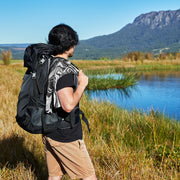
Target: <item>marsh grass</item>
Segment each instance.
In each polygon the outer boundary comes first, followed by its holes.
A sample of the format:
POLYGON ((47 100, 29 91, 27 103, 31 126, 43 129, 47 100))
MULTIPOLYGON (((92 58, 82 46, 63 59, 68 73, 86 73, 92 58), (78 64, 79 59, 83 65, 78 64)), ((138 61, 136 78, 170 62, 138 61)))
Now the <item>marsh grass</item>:
POLYGON ((43 178, 47 177, 47 171, 42 169, 46 169, 43 149, 42 141, 40 135, 34 136, 30 134, 25 132, 19 127, 15 121, 16 110, 17 100, 21 85, 22 81, 22 72, 26 70, 20 65, 15 64, 7 66, 0 65, 0 101, 1 105, 0 112, 0 162, 0 179, 23 179, 22 177, 24 176, 24 179, 35 179, 34 177, 38 178, 39 177, 43 178), (17 72, 18 68, 21 73, 17 72))
MULTIPOLYGON (((84 123, 83 122, 84 138, 86 145, 95 167, 96 173, 99 179, 109 180, 114 179, 145 179, 143 180, 151 179, 155 180, 164 179, 171 179, 178 180, 180 177, 180 157, 179 153, 180 137, 180 124, 175 120, 171 120, 163 115, 152 109, 149 114, 136 110, 130 111, 124 110, 108 102, 102 102, 92 101, 84 94, 80 104, 81 108, 87 116, 90 123, 91 133, 89 133, 84 123)), ((0 65, 0 104, 1 102, 0 114, 0 179, 7 180, 21 179, 36 180, 42 180, 47 179, 47 171, 44 154, 44 149, 41 135, 33 135, 26 132, 19 127, 15 121, 17 99, 22 81, 22 75, 25 71, 21 64, 11 64, 8 66, 0 65)), ((62 179, 69 179, 67 175, 62 179)))
POLYGON ((137 86, 138 78, 139 80, 139 75, 136 73, 127 73, 129 74, 125 74, 120 78, 116 79, 110 76, 106 78, 100 77, 96 77, 94 76, 89 78, 89 83, 86 89, 89 90, 99 90, 112 89, 119 88, 125 91, 126 91, 126 88, 133 88, 136 84, 137 86))
MULTIPOLYGON (((180 170, 179 148, 180 142, 180 125, 177 121, 172 121, 157 112, 156 113, 153 109, 149 115, 143 112, 137 111, 128 112, 115 106, 112 104, 104 102, 100 103, 88 100, 88 98, 84 98, 85 104, 91 104, 90 108, 82 107, 82 108, 90 119, 90 122, 92 130, 90 134, 86 133, 85 138, 86 142, 88 142, 89 150, 93 152, 93 156, 96 160, 95 165, 98 160, 98 164, 103 172, 103 179, 174 179, 178 179, 178 173, 180 170)), ((98 175, 102 178, 102 173, 98 175)))

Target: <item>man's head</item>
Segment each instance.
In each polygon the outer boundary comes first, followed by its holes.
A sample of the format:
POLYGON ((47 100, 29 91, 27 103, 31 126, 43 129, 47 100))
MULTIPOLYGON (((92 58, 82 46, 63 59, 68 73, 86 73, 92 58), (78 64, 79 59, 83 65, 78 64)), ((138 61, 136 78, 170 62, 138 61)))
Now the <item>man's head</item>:
POLYGON ((56 46, 56 52, 57 54, 61 54, 70 49, 75 47, 78 43, 78 36, 76 32, 69 26, 64 24, 60 24, 52 28, 52 29, 49 33, 48 40, 48 44, 51 44, 56 46))

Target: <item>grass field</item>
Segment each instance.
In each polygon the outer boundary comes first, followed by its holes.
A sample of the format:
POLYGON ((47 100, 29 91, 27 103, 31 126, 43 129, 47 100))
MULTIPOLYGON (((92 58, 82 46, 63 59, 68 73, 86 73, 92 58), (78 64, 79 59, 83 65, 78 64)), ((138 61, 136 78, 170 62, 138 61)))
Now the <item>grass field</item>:
POLYGON ((92 73, 92 74, 97 73, 117 73, 127 71, 144 71, 149 70, 147 71, 154 70, 180 70, 180 61, 179 59, 177 60, 144 60, 142 63, 141 61, 127 62, 120 60, 105 60, 107 61, 99 60, 72 60, 73 63, 77 65, 80 69, 82 68, 83 70, 89 74, 92 73))
MULTIPOLYGON (((141 179, 145 180, 150 179, 156 180, 163 179, 172 179, 176 180, 180 179, 180 125, 177 121, 173 121, 153 110, 149 115, 136 110, 130 112, 122 109, 112 104, 105 102, 101 102, 91 101, 88 97, 84 95, 81 101, 80 105, 90 122, 91 134, 83 123, 84 135, 84 139, 95 167, 96 173, 99 179, 109 180, 114 179, 141 179)), ((41 135, 32 135, 22 130, 15 121, 17 99, 25 70, 22 66, 22 63, 16 62, 8 66, 0 65, 0 104, 1 102, 0 114, 0 179, 5 180, 42 180, 47 179, 47 171, 41 135)), ((72 61, 78 66, 85 70, 100 66, 100 64, 94 64, 88 61, 91 65, 84 64, 80 61, 72 61)), ((107 60, 101 65, 107 68, 107 60)), ((114 69, 118 65, 112 65, 114 69)), ((63 179, 69 179, 67 175, 63 179)), ((172 68, 176 68, 177 64, 172 68)))

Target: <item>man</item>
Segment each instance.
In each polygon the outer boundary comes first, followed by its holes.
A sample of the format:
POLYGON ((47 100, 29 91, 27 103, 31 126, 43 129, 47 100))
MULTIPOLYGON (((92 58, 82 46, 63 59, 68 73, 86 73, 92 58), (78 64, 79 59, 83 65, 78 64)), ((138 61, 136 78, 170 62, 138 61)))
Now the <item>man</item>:
MULTIPOLYGON (((44 143, 46 147, 46 154, 49 176, 48 180, 60 180, 65 172, 73 179, 77 179, 80 178, 86 180, 93 180, 97 179, 95 173, 93 165, 91 161, 85 145, 82 139, 82 128, 80 119, 75 121, 77 121, 74 126, 70 126, 69 122, 63 121, 61 126, 54 132, 44 135, 44 143)), ((73 111, 73 109, 79 106, 79 102, 88 83, 88 77, 80 69, 79 74, 77 80, 73 73, 68 73, 59 78, 56 85, 56 93, 59 99, 60 103, 60 108, 54 110, 61 116, 65 117, 73 111), (78 79, 78 86, 75 84, 78 79)), ((73 56, 74 51, 76 46, 78 42, 78 37, 75 31, 70 27, 64 24, 56 25, 50 32, 48 37, 49 41, 47 44, 54 45, 55 59, 58 58, 59 60, 69 64, 68 58, 73 56)))

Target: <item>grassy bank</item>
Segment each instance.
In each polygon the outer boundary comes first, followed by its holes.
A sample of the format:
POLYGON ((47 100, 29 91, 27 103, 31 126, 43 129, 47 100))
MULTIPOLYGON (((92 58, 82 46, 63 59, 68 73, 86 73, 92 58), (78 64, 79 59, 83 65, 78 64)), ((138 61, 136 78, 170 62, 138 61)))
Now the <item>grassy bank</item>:
MULTIPOLYGON (((86 73, 91 74, 110 73, 126 71, 142 71, 161 70, 180 70, 180 59, 175 59, 177 60, 150 60, 136 61, 132 61, 112 60, 70 60, 81 69, 83 69, 86 73)), ((23 65, 23 61, 21 60, 11 60, 10 62, 11 64, 18 63, 22 63, 23 65)), ((2 62, 0 59, 0 64, 2 64, 2 62)))
POLYGON ((120 60, 105 60, 107 61, 99 60, 73 60, 72 62, 77 65, 80 69, 84 69, 85 72, 89 74, 97 74, 103 73, 101 74, 112 73, 119 73, 129 71, 127 72, 136 71, 143 71, 162 70, 180 70, 180 60, 158 60, 160 61, 154 60, 144 60, 143 62, 141 61, 127 62, 120 60))
MULTIPOLYGON (((118 179, 145 179, 173 179, 178 180, 180 177, 180 124, 167 118, 160 114, 152 110, 149 115, 138 111, 133 111, 129 112, 109 103, 92 101, 87 96, 83 96, 80 106, 90 121, 91 133, 89 133, 84 123, 83 122, 84 132, 84 138, 89 152, 95 167, 97 176, 101 179, 118 179)), ((17 99, 21 84, 24 71, 25 71, 21 64, 16 64, 16 63, 9 66, 0 65, 0 104, 1 102, 0 117, 0 179, 7 180, 20 180, 18 179, 31 180, 43 180, 47 178, 47 171, 44 154, 44 148, 42 142, 41 135, 32 135, 22 130, 15 122, 16 108, 17 99)), ((68 179, 67 175, 64 179, 68 179)))
MULTIPOLYGON (((102 78, 98 78, 95 76, 93 77, 91 76, 92 72, 89 72, 85 70, 85 72, 89 77, 89 83, 87 89, 88 90, 90 90, 95 89, 93 90, 101 89, 118 88, 122 88, 125 92, 127 87, 132 88, 136 85, 139 78, 140 77, 136 74, 138 73, 125 73, 123 77, 118 79, 110 78, 112 77, 104 79, 102 76, 102 78)), ((19 64, 23 65, 23 61, 19 60, 11 60, 10 64, 14 65, 19 64)), ((99 72, 95 70, 93 70, 93 74, 96 75, 99 73, 102 74, 102 72, 99 72)), ((21 72, 21 74, 24 74, 25 70, 26 69, 22 69, 21 72)), ((110 74, 111 72, 111 70, 106 70, 104 71, 110 74)), ((85 68, 86 67, 82 67, 84 71, 85 68)), ((18 68, 17 71, 19 71, 18 68)))
POLYGON ((92 105, 89 108, 85 107, 83 108, 90 120, 92 130, 90 134, 86 133, 85 135, 85 139, 88 144, 89 150, 92 154, 93 160, 96 165, 96 169, 100 169, 97 173, 101 179, 178 179, 178 173, 180 170, 180 161, 179 157, 180 153, 180 124, 173 122, 152 110, 150 115, 136 111, 129 112, 125 110, 117 108, 117 107, 111 104, 102 102, 102 103, 94 102, 90 101, 85 97, 82 104, 92 105))
POLYGON ((133 73, 129 74, 125 74, 120 78, 116 79, 110 76, 105 78, 103 77, 96 77, 98 76, 92 77, 90 75, 88 85, 86 89, 89 90, 102 90, 109 89, 120 88, 125 91, 126 91, 127 88, 132 88, 137 84, 139 77, 137 73, 133 73))

